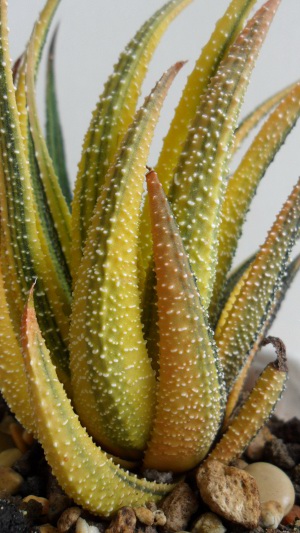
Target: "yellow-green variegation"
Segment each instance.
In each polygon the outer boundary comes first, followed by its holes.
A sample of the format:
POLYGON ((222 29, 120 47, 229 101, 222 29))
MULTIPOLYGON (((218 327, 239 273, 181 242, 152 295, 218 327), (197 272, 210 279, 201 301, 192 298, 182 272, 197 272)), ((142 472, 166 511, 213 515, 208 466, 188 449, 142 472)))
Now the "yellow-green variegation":
POLYGON ((125 505, 140 505, 163 498, 175 485, 154 483, 122 468, 169 470, 180 474, 212 458, 228 463, 238 457, 270 415, 285 386, 287 369, 282 342, 266 334, 300 264, 299 256, 291 260, 291 251, 299 235, 300 203, 300 181, 296 183, 259 250, 232 274, 231 266, 245 217, 260 180, 300 115, 300 82, 276 92, 241 122, 239 116, 250 75, 280 0, 269 0, 249 18, 257 0, 232 0, 198 59, 178 105, 156 166, 147 169, 150 144, 167 93, 183 62, 178 62, 165 73, 139 108, 138 97, 151 58, 168 25, 192 0, 170 0, 143 25, 124 50, 96 105, 83 145, 73 199, 66 169, 61 126, 56 96, 54 31, 48 54, 46 94, 46 134, 44 138, 36 102, 35 88, 41 55, 59 0, 47 0, 20 61, 11 69, 8 41, 7 0, 0 0, 0 200, 1 214, 0 253, 0 390, 18 419, 41 443, 48 461, 61 486, 80 505, 98 515, 109 516, 125 505), (245 403, 238 410, 239 398, 251 363, 261 344, 274 343, 278 361, 267 366, 245 403), (231 159, 249 132, 265 120, 232 175, 229 171, 231 159))

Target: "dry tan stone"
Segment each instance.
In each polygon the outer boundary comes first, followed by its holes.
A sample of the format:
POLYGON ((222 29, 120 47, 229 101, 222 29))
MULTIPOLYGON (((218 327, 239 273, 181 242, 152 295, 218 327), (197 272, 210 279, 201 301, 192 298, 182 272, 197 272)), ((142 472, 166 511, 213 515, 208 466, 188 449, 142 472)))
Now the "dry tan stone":
POLYGON ((153 525, 154 521, 154 516, 153 512, 145 507, 137 507, 133 509, 135 510, 134 511, 138 520, 142 523, 149 526, 153 525))
POLYGON ((70 507, 65 510, 60 517, 57 523, 57 525, 59 533, 67 533, 72 526, 76 523, 82 512, 82 509, 78 508, 80 507, 70 507))
POLYGON ((153 512, 154 516, 154 526, 164 526, 166 523, 167 519, 165 514, 162 510, 158 509, 153 512))
POLYGON ((88 522, 81 517, 79 517, 76 523, 76 526, 75 533, 99 533, 99 528, 93 525, 89 525, 88 522))
POLYGON ((24 480, 22 476, 16 472, 12 468, 5 466, 0 466, 0 492, 5 492, 12 495, 18 492, 24 480))
POLYGON ((6 466, 11 467, 16 461, 22 457, 22 452, 17 448, 9 448, 0 452, 0 466, 6 466))
POLYGON ((129 507, 122 507, 118 512, 116 516, 111 523, 109 527, 106 531, 106 533, 134 533, 136 525, 137 518, 133 508, 129 507))
POLYGON ((246 472, 231 466, 227 466, 217 461, 209 461, 197 470, 197 483, 203 501, 209 506, 212 511, 225 518, 249 528, 254 528, 258 525, 260 513, 260 504, 258 488, 254 479, 246 472))
POLYGON ((189 486, 184 482, 177 485, 177 486, 164 500, 161 505, 161 508, 166 516, 166 522, 162 530, 167 533, 173 533, 181 530, 185 530, 192 516, 196 511, 198 507, 198 500, 194 493, 189 486))
POLYGON ((276 529, 282 520, 284 513, 281 504, 276 501, 269 501, 261 504, 261 510, 260 523, 262 527, 264 527, 276 529))
POLYGON ((39 526, 37 530, 40 533, 58 533, 58 529, 50 524, 44 524, 40 526, 39 526))
POLYGON ((216 514, 212 513, 205 513, 196 521, 190 533, 225 533, 226 529, 222 523, 220 518, 216 514))

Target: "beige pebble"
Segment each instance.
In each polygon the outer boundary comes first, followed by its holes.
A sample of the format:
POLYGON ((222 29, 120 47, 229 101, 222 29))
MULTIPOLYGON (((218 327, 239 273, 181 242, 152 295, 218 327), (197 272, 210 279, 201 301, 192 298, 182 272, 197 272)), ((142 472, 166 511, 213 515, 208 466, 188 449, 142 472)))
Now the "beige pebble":
POLYGON ((31 500, 33 500, 37 502, 42 506, 41 510, 41 514, 44 515, 48 514, 49 508, 49 501, 47 498, 35 496, 36 495, 29 495, 23 498, 23 502, 26 503, 30 501, 31 500))
POLYGON ((37 530, 40 533, 58 533, 58 529, 53 526, 50 524, 44 524, 40 526, 39 526, 37 530))
POLYGON ((76 524, 76 528, 75 532, 78 533, 100 533, 98 527, 97 527, 93 525, 89 525, 84 519, 80 517, 77 521, 76 524))
POLYGON ((222 464, 219 461, 211 460, 198 469, 196 477, 199 490, 202 498, 212 511, 225 518, 249 528, 254 528, 258 525, 260 514, 260 505, 258 488, 254 479, 244 470, 222 464))
POLYGON ((27 445, 23 439, 23 435, 24 429, 17 423, 15 422, 9 425, 10 433, 12 437, 17 448, 23 453, 24 453, 28 450, 28 446, 27 445))
POLYGON ((190 533, 225 533, 226 529, 220 519, 216 514, 212 513, 205 513, 196 521, 190 533))
POLYGON ((11 468, 6 466, 0 466, 0 492, 3 491, 8 493, 12 495, 17 493, 23 482, 24 481, 21 475, 20 475, 11 468))
POLYGON ((137 507, 133 509, 135 510, 134 511, 138 520, 142 523, 146 525, 151 526, 154 522, 154 516, 153 512, 145 507, 137 507))
POLYGON ((158 509, 153 512, 154 518, 153 526, 163 526, 166 524, 167 518, 165 514, 162 510, 158 509))
POLYGON ((250 465, 245 469, 251 476, 253 476, 257 484, 261 503, 272 501, 278 502, 281 506, 283 511, 283 515, 282 517, 286 515, 294 505, 295 497, 295 491, 292 483, 286 474, 279 468, 271 464, 263 462, 258 462, 250 465))
POLYGON ((262 527, 265 527, 275 529, 278 527, 282 520, 284 513, 281 504, 275 501, 269 501, 261 504, 261 512, 260 523, 262 527))
POLYGON ((68 532, 71 527, 76 523, 82 512, 82 509, 74 506, 75 507, 70 507, 65 510, 61 515, 57 523, 57 525, 59 533, 64 533, 68 532))
POLYGON ((17 448, 10 448, 0 452, 0 466, 7 466, 11 467, 22 455, 22 452, 17 448))

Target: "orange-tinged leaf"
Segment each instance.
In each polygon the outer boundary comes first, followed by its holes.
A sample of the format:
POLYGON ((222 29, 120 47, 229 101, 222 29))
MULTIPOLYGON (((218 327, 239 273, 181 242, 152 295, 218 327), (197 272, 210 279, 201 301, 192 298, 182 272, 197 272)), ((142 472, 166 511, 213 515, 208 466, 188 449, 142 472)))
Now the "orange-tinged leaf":
POLYGON ((144 467, 168 471, 184 471, 192 468, 206 456, 220 427, 223 411, 223 393, 222 374, 218 365, 216 348, 190 267, 179 233, 161 186, 154 171, 147 173, 147 180, 152 226, 158 307, 158 325, 160 334, 159 347, 159 370, 156 413, 150 440, 145 454, 144 467))

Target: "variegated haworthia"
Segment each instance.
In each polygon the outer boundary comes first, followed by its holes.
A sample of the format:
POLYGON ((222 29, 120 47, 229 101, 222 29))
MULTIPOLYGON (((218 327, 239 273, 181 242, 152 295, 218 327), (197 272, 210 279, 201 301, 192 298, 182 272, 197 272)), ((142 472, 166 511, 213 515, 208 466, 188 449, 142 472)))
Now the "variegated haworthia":
POLYGON ((232 0, 203 50, 187 82, 155 168, 147 170, 149 148, 167 91, 183 63, 176 63, 161 78, 139 109, 136 104, 150 59, 169 24, 192 0, 170 0, 142 26, 120 57, 94 111, 84 142, 73 198, 67 176, 55 83, 55 35, 49 48, 46 95, 46 137, 42 131, 36 103, 35 86, 42 52, 59 0, 47 0, 22 57, 11 70, 9 56, 6 0, 0 0, 0 204, 1 208, 0 257, 0 388, 19 421, 42 443, 48 461, 63 488, 78 504, 95 513, 108 517, 124 505, 141 505, 161 499, 174 485, 153 483, 123 469, 132 466, 184 473, 202 461, 217 459, 227 463, 238 456, 269 416, 284 388, 287 369, 282 342, 265 335, 300 265, 299 256, 291 261, 290 254, 299 234, 300 204, 300 182, 296 183, 260 249, 233 274, 230 270, 245 216, 260 180, 300 115, 300 86, 297 82, 277 92, 240 123, 239 114, 250 75, 280 0, 269 0, 250 18, 256 0, 232 0), (248 369, 261 343, 273 342, 278 355, 277 362, 267 366, 241 410, 236 409, 248 369), (245 137, 262 121, 265 120, 234 173, 229 176, 230 161, 245 137), (143 206, 145 181, 149 190, 143 206))

